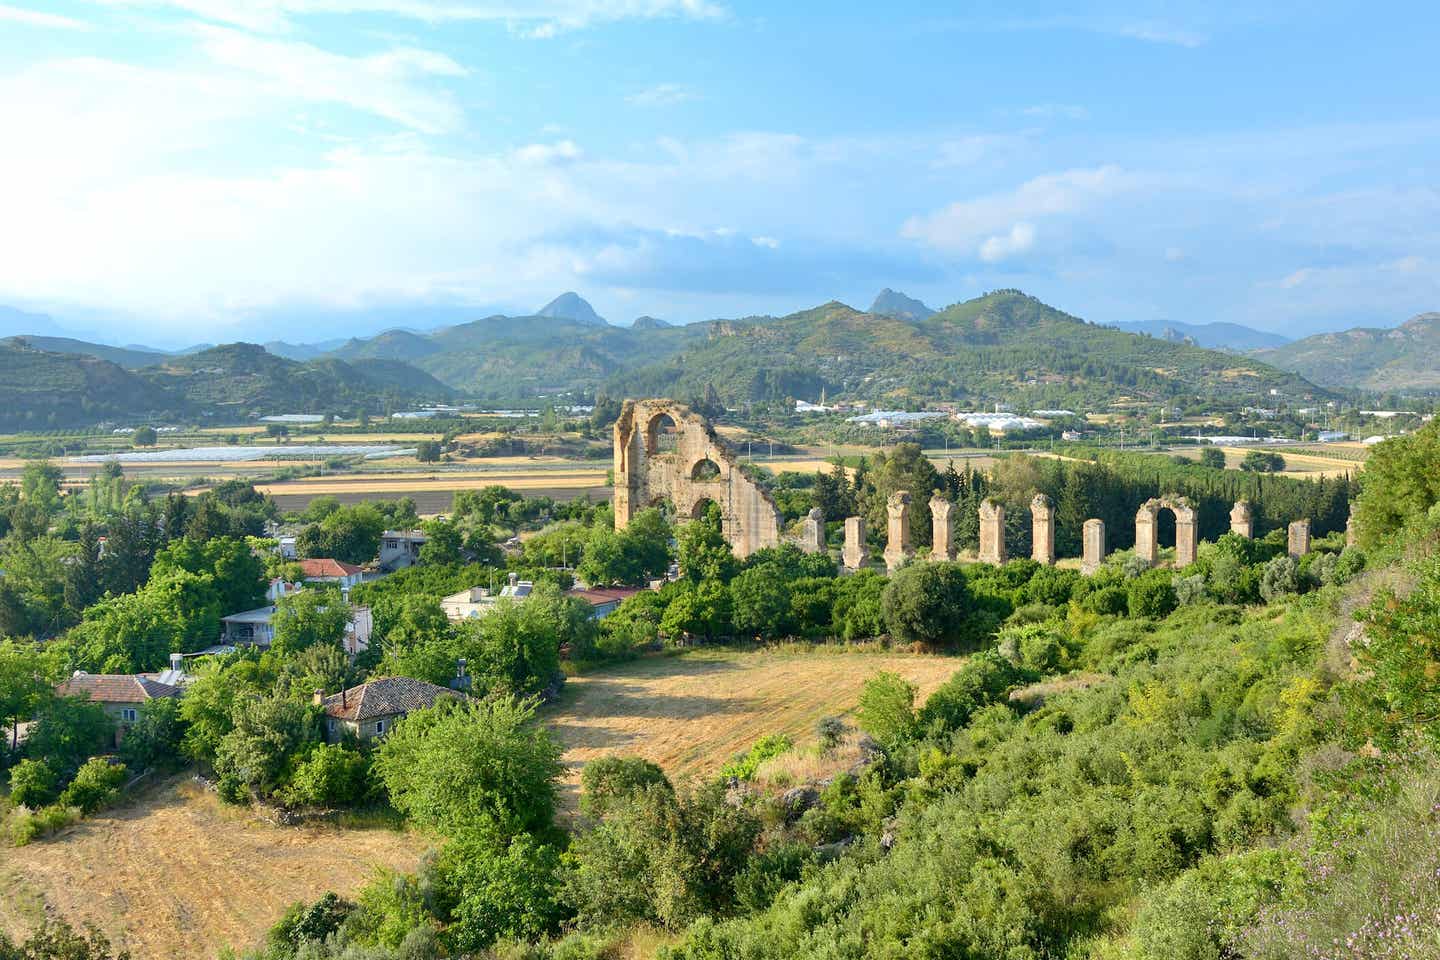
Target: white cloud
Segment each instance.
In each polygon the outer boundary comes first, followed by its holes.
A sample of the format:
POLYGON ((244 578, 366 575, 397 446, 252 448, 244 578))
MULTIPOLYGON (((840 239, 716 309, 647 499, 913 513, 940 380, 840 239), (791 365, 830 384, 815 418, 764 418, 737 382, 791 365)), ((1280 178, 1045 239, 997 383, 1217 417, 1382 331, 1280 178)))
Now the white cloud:
POLYGON ((1160 22, 1146 21, 1144 22, 1122 23, 1108 27, 1104 32, 1112 32, 1118 35, 1147 42, 1193 48, 1203 46, 1209 38, 1201 32, 1160 22))
POLYGON ((1299 287, 1305 283, 1314 275, 1314 271, 1309 268, 1302 268, 1292 272, 1279 281, 1279 287, 1283 289, 1293 289, 1299 287))
POLYGON ((657 107, 671 106, 696 99, 695 94, 685 86, 673 83, 660 83, 637 92, 626 97, 627 102, 638 106, 657 107))
POLYGON ((90 25, 83 21, 70 17, 37 11, 8 4, 0 3, 0 22, 9 23, 16 23, 29 26, 58 29, 81 30, 89 29, 90 25))
POLYGON ((516 160, 525 164, 540 165, 569 162, 580 159, 582 152, 578 145, 571 140, 565 139, 548 144, 540 143, 525 145, 515 150, 513 155, 516 160))
POLYGON ((942 250, 975 255, 990 263, 1032 249, 1037 235, 1035 219, 1075 214, 1135 186, 1137 179, 1116 166, 1108 165, 1092 169, 1079 169, 1044 175, 1031 179, 1012 191, 954 203, 934 213, 909 219, 902 227, 902 235, 942 250))
POLYGON ((1015 255, 1026 252, 1033 247, 1036 236, 1035 228, 1026 221, 1014 224, 1007 234, 988 237, 982 243, 979 250, 980 259, 988 263, 995 263, 1015 255))
POLYGON ((368 56, 350 57, 331 53, 306 43, 266 39, 229 28, 201 27, 196 29, 202 51, 215 63, 249 73, 268 85, 275 94, 307 101, 340 103, 421 132, 435 134, 456 130, 463 125, 463 111, 447 92, 427 88, 414 81, 418 77, 465 77, 469 72, 452 58, 430 51, 406 47, 368 56))
POLYGON ((752 245, 768 249, 778 249, 780 245, 780 241, 774 237, 764 236, 756 236, 751 238, 752 245))
POLYGON ((292 27, 292 18, 312 14, 338 14, 359 13, 384 14, 431 23, 467 21, 492 21, 506 24, 529 36, 544 37, 601 23, 635 19, 681 18, 694 19, 717 19, 726 16, 726 8, 709 0, 90 0, 104 5, 174 9, 217 22, 258 31, 282 31, 292 27))

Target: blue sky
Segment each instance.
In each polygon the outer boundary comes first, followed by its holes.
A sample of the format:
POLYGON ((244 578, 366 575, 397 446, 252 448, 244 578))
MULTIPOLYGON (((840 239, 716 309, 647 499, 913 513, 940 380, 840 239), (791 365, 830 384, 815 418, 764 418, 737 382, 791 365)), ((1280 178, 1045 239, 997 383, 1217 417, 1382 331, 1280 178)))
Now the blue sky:
POLYGON ((1360 324, 1386 326, 1440 306, 1440 106, 1432 50, 1440 19, 1435 4, 941 4, 759 3, 689 0, 0 0, 0 211, 0 304, 42 311, 118 342, 331 337, 475 312, 525 312, 572 288, 615 323, 646 313, 677 321, 789 311, 836 298, 862 307, 885 285, 942 306, 996 287, 1019 287, 1088 320, 1233 321, 1293 335, 1360 324))

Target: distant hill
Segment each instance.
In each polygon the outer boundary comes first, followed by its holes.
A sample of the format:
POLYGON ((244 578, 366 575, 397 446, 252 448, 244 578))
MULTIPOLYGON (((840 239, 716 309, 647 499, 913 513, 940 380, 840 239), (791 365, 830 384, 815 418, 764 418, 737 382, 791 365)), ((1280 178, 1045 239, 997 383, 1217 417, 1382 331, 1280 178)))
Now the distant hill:
POLYGON ((36 349, 55 353, 92 356, 107 360, 127 369, 135 369, 155 363, 165 355, 160 351, 142 347, 119 347, 89 342, 70 338, 28 335, 9 339, 36 349))
POLYGON ((269 341, 262 345, 270 353, 288 359, 300 361, 312 360, 343 346, 347 341, 343 339, 334 339, 313 343, 291 343, 284 341, 269 341))
POLYGON ((451 396, 451 392, 421 372, 394 360, 358 368, 332 357, 303 363, 276 356, 257 344, 237 343, 223 345, 191 355, 165 358, 162 363, 139 370, 139 375, 152 384, 202 409, 239 416, 251 414, 304 413, 346 410, 362 405, 375 410, 388 402, 409 404, 451 396))
POLYGON ((1147 335, 1176 342, 1189 342, 1205 348, 1245 352, 1281 346, 1291 341, 1288 337, 1229 322, 1214 322, 1202 324, 1190 324, 1174 321, 1153 320, 1114 323, 1109 325, 1127 332, 1147 335))
POLYGON ((900 292, 885 287, 875 298, 870 308, 870 313, 881 316, 887 316, 907 320, 924 320, 937 312, 923 303, 900 292))
POLYGON ((717 321, 685 327, 705 334, 705 338, 660 361, 616 376, 605 387, 613 395, 698 395, 711 384, 728 403, 818 395, 862 397, 884 405, 949 400, 978 405, 1001 401, 1034 406, 1105 403, 1124 395, 1148 399, 1251 399, 1274 388, 1289 396, 1315 394, 1317 388, 1296 376, 1254 360, 1085 323, 1018 291, 999 291, 949 307, 917 322, 862 312, 835 302, 765 323, 717 321))
POLYGON ((674 325, 665 320, 646 315, 635 319, 631 325, 630 329, 635 330, 650 330, 665 329, 673 327, 674 325))
POLYGON ((410 362, 432 355, 441 349, 432 338, 406 330, 388 330, 368 339, 350 339, 333 350, 333 355, 346 360, 371 359, 386 359, 410 362))
POLYGON ((24 340, 11 339, 0 341, 0 424, 0 430, 38 430, 92 424, 104 420, 177 416, 189 412, 189 403, 110 361, 83 354, 46 351, 29 346, 24 340))
POLYGON ((1328 386, 1354 388, 1380 392, 1427 392, 1440 390, 1440 312, 1429 312, 1414 317, 1394 328, 1358 328, 1308 337, 1277 348, 1256 353, 1258 359, 1295 372, 1315 382, 1328 386))
POLYGON ((598 315, 587 301, 574 292, 565 292, 537 311, 536 316, 565 319, 593 326, 606 326, 608 321, 598 315))

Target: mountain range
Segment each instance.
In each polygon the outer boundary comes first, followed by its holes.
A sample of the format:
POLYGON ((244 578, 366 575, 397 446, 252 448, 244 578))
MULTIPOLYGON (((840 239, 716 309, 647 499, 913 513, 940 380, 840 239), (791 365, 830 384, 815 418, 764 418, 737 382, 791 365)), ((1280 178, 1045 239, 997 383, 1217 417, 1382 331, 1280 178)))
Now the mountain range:
POLYGON ((142 347, 115 347, 44 335, 0 339, 0 388, 14 389, 18 402, 0 413, 0 423, 43 423, 211 415, 237 421, 256 414, 410 406, 457 397, 503 403, 570 394, 699 396, 712 386, 728 404, 840 395, 893 407, 945 399, 981 407, 1002 401, 1024 406, 1100 406, 1118 399, 1257 402, 1273 389, 1287 396, 1313 395, 1328 387, 1440 389, 1440 314, 1424 314, 1393 330, 1361 330, 1328 334, 1245 353, 1246 345, 1268 335, 1232 324, 1168 325, 1157 336, 1134 325, 1091 324, 1014 290, 998 291, 938 310, 887 288, 865 312, 836 301, 782 317, 763 316, 675 325, 643 316, 630 327, 611 326, 577 293, 562 294, 531 317, 492 315, 430 330, 392 328, 374 336, 316 343, 230 344, 168 354, 142 347))
POLYGON ((1440 312, 1428 312, 1414 317, 1394 328, 1359 328, 1307 337, 1270 350, 1255 352, 1256 358, 1297 372, 1316 383, 1334 387, 1356 388, 1373 392, 1440 391, 1440 312))
POLYGON ((1188 342, 1211 349, 1245 352, 1282 346, 1291 341, 1288 337, 1229 322, 1214 322, 1202 324, 1190 324, 1173 321, 1140 321, 1120 322, 1110 325, 1127 332, 1143 334, 1176 342, 1188 342))

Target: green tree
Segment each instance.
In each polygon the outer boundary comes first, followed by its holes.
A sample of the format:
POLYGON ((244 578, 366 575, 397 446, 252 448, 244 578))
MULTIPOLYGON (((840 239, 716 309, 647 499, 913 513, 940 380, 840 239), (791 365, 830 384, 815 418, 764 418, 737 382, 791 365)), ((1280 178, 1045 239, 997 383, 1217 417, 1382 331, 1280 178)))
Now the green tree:
POLYGON ((600 818, 616 803, 633 794, 657 784, 669 786, 670 782, 659 766, 643 758, 611 755, 591 760, 585 764, 582 770, 580 809, 587 817, 600 818))
POLYGON ((535 703, 496 695, 484 700, 441 700, 433 707, 413 712, 395 726, 374 756, 374 771, 387 790, 393 805, 421 827, 450 834, 491 823, 504 836, 548 828, 554 814, 555 782, 562 771, 559 745, 535 719, 535 703))
POLYGON ((10 799, 15 803, 34 809, 38 809, 52 802, 58 794, 58 781, 54 770, 42 760, 28 759, 23 759, 12 768, 9 775, 10 791, 10 799))
POLYGON ((1362 475, 1360 492, 1355 506, 1356 520, 1362 545, 1369 549, 1382 546, 1409 521, 1425 516, 1440 499, 1440 471, 1435 466, 1440 463, 1440 418, 1409 435, 1389 439, 1372 447, 1362 475))
POLYGON ((781 637, 791 629, 791 593, 789 580, 777 575, 773 565, 762 565, 742 571, 729 584, 732 623, 737 632, 769 639, 781 637))
POLYGON ((115 801, 126 778, 126 766, 122 764, 113 764, 102 758, 97 757, 89 760, 81 766, 60 796, 59 802, 62 806, 79 808, 87 816, 115 801))
POLYGON ((180 758, 180 745, 185 732, 180 710, 180 702, 177 698, 163 697, 147 701, 140 706, 136 722, 129 727, 120 745, 119 752, 126 765, 132 770, 143 771, 153 768, 168 768, 177 765, 180 758))
POLYGON ((46 679, 41 649, 38 645, 12 640, 0 640, 0 721, 10 728, 10 747, 13 751, 18 745, 18 724, 33 716, 51 695, 51 688, 46 679))
POLYGON ((492 829, 465 829, 443 849, 440 865, 441 887, 452 906, 450 923, 445 938, 457 955, 479 955, 499 938, 532 942, 555 930, 566 913, 559 900, 560 850, 528 833, 507 836, 492 829))
POLYGON ((967 620, 973 613, 972 599, 961 568, 955 563, 940 562, 910 565, 896 572, 884 589, 881 601, 886 626, 892 636, 905 643, 953 644, 967 635, 967 620))
POLYGON ((442 450, 440 442, 432 440, 422 440, 417 442, 415 456, 417 461, 424 463, 431 463, 438 462, 441 458, 442 450))
POLYGON ((1282 455, 1271 451, 1251 450, 1245 454, 1240 465, 1241 471, 1259 473, 1279 473, 1284 471, 1286 467, 1285 461, 1282 455))
POLYGON ((1226 469, 1226 458, 1222 449, 1212 446, 1202 447, 1199 453, 1198 462, 1203 466, 1214 469, 1226 469))
POLYGON ((297 764, 283 795, 286 802, 293 805, 305 805, 332 807, 353 805, 363 798, 366 786, 367 764, 365 758, 355 748, 339 743, 330 744, 318 743, 312 746, 307 756, 297 764))
POLYGON ((22 470, 21 483, 21 502, 37 508, 47 516, 52 516, 58 512, 60 505, 63 474, 61 468, 48 461, 37 461, 26 464, 22 470))
POLYGON ((278 600, 273 621, 274 634, 271 651, 282 657, 299 652, 315 645, 340 646, 352 616, 352 609, 335 590, 307 589, 278 600))
POLYGON ((26 751, 32 757, 44 760, 63 779, 67 778, 103 744, 113 737, 114 724, 101 705, 80 697, 60 697, 51 700, 42 708, 26 742, 26 751))
POLYGON ((143 426, 136 429, 131 436, 133 446, 154 446, 158 439, 157 434, 154 428, 149 426, 143 426))
POLYGON ((892 748, 913 738, 918 730, 914 706, 916 687, 896 674, 889 672, 881 672, 868 679, 863 687, 856 714, 860 727, 884 747, 892 748))
POLYGON ((660 623, 660 630, 675 643, 687 637, 701 637, 709 641, 727 632, 730 624, 730 595, 725 585, 719 579, 707 578, 697 583, 682 581, 673 588, 660 623))
POLYGON ((198 575, 211 574, 217 587, 219 607, 227 614, 255 608, 264 600, 267 583, 265 564, 244 540, 226 536, 201 541, 188 538, 174 540, 156 554, 150 573, 151 579, 162 578, 179 570, 198 575))
POLYGON ((248 697, 237 702, 232 717, 232 729, 221 737, 215 753, 214 767, 222 782, 222 796, 238 794, 237 788, 246 788, 261 796, 269 796, 289 783, 294 768, 319 738, 319 709, 306 702, 284 697, 248 697))

